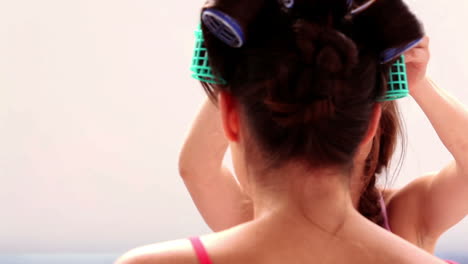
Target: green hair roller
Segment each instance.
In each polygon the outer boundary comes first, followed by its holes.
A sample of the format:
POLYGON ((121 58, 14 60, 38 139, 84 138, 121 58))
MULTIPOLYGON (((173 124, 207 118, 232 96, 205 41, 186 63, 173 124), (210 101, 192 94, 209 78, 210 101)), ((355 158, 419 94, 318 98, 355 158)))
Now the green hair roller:
POLYGON ((223 85, 227 84, 225 80, 213 74, 212 69, 209 65, 208 60, 208 55, 206 47, 204 45, 204 39, 202 31, 200 25, 195 32, 196 40, 195 46, 194 55, 192 59, 192 64, 191 69, 193 78, 200 81, 213 84, 223 85))
POLYGON ((390 101, 400 99, 408 96, 409 94, 407 75, 405 60, 404 55, 401 55, 391 67, 388 81, 387 86, 387 91, 385 95, 380 97, 377 101, 382 102, 386 101, 390 101))
MULTIPOLYGON (((193 78, 202 82, 220 85, 226 85, 227 83, 224 79, 213 74, 212 68, 209 66, 207 49, 204 45, 204 40, 202 31, 200 25, 196 31, 195 30, 196 41, 193 59, 191 69, 193 78)), ((391 66, 388 83, 388 88, 386 94, 378 98, 377 101, 382 102, 395 100, 403 98, 409 95, 408 85, 405 61, 404 55, 401 55, 399 59, 391 66)))

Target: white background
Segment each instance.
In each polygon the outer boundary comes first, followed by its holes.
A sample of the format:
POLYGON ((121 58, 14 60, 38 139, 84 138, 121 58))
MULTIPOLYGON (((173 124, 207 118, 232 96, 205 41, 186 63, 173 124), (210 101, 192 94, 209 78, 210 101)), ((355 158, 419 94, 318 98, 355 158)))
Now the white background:
MULTIPOLYGON (((177 164, 178 152, 191 122, 204 96, 199 84, 190 78, 189 68, 192 54, 193 35, 202 1, 116 0, 0 0, 0 253, 121 252, 139 245, 209 232, 196 210, 178 175, 177 164)), ((432 38, 433 57, 429 71, 434 80, 468 105, 468 78, 465 72, 468 68, 468 35, 466 30, 468 2, 464 0, 440 1, 415 0, 408 2, 425 23, 427 32, 432 38)), ((403 101, 403 112, 406 119, 408 145, 406 161, 395 185, 400 186, 427 171, 439 169, 450 160, 450 156, 438 139, 425 117, 411 98, 403 101)), ((463 251, 468 240, 468 220, 443 237, 440 249, 463 251)))

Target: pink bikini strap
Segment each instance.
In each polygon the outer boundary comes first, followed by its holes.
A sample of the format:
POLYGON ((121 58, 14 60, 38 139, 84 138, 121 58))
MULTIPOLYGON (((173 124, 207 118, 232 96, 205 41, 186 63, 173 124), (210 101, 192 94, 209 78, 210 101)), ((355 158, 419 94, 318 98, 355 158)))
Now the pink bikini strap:
POLYGON ((199 237, 193 237, 188 240, 190 240, 198 258, 200 264, 212 264, 212 263, 206 250, 199 237))
POLYGON ((384 198, 382 194, 380 194, 380 198, 379 201, 381 208, 381 212, 383 219, 383 227, 387 230, 391 232, 391 229, 389 223, 388 215, 386 206, 384 198))

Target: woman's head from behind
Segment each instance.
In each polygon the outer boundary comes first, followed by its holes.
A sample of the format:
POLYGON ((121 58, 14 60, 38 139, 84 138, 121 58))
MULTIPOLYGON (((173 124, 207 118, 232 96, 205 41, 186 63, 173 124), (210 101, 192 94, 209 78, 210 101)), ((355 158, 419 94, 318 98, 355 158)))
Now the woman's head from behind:
MULTIPOLYGON (((232 48, 221 41, 204 26, 203 30, 212 69, 227 81, 227 86, 204 86, 208 93, 214 97, 219 96, 227 136, 234 142, 234 159, 241 157, 249 171, 266 172, 294 163, 311 170, 325 168, 344 172, 352 169, 354 156, 363 144, 372 141, 380 116, 380 105, 375 101, 386 91, 385 78, 389 69, 388 64, 380 64, 380 56, 383 49, 401 45, 416 35, 423 35, 414 17, 406 9, 400 15, 401 24, 406 26, 404 32, 384 33, 386 28, 399 29, 396 25, 389 26, 391 15, 378 13, 392 5, 401 9, 402 3, 398 1, 381 0, 356 17, 350 16, 347 0, 308 0, 296 1, 292 9, 287 10, 275 0, 255 1, 258 8, 241 9, 242 1, 224 1, 210 2, 208 7, 213 7, 227 13, 234 12, 245 33, 245 43, 239 48, 232 48)), ((374 171, 379 167, 372 165, 374 171)))

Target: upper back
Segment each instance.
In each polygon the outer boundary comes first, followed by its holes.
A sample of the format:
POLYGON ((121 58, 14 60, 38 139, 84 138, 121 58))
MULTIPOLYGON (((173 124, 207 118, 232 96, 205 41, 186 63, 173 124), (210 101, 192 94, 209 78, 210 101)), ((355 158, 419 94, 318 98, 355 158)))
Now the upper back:
MULTIPOLYGON (((359 225, 352 224, 344 227, 338 234, 331 236, 325 232, 320 232, 302 236, 303 240, 298 240, 293 227, 286 227, 273 233, 267 228, 262 228, 254 221, 219 233, 207 235, 200 238, 202 250, 205 250, 211 263, 225 264, 236 263, 250 264, 319 263, 327 263, 370 264, 378 263, 382 264, 389 263, 428 264, 445 263, 370 222, 366 221, 359 225)), ((193 244, 187 239, 157 244, 134 250, 122 257, 116 264, 140 264, 151 263, 164 264, 168 263, 175 264, 211 264, 198 256, 193 244)))
POLYGON ((202 237, 201 240, 212 262, 224 264, 231 263, 261 264, 306 263, 347 263, 351 264, 398 263, 419 264, 444 263, 431 255, 376 225, 364 219, 363 223, 359 225, 351 224, 343 228, 343 232, 331 235, 326 232, 320 232, 307 235, 302 233, 302 239, 297 237, 293 226, 286 226, 277 232, 271 232, 267 229, 259 228, 253 223, 240 226, 223 232, 202 237))

